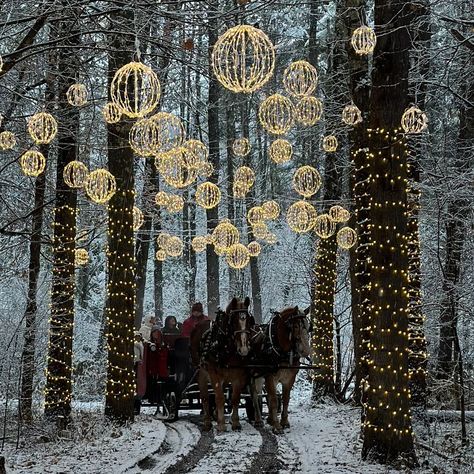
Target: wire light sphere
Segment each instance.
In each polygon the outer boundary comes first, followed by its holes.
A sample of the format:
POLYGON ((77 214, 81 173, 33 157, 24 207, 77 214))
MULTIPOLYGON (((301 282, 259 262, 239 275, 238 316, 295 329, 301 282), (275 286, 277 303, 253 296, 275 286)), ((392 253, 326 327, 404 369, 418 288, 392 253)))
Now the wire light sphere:
POLYGON ((276 139, 270 144, 269 151, 269 155, 272 161, 278 164, 283 164, 291 160, 293 153, 293 148, 291 144, 288 140, 282 139, 276 139))
POLYGON ((228 265, 232 268, 237 269, 241 269, 245 268, 248 264, 250 260, 250 255, 249 251, 246 246, 240 243, 236 243, 229 248, 226 253, 226 261, 228 265))
POLYGON ((269 233, 268 227, 266 223, 264 222, 259 222, 257 223, 252 225, 252 233, 255 238, 259 240, 265 240, 267 237, 269 233))
POLYGON ((175 148, 183 146, 185 135, 184 127, 180 118, 168 112, 160 112, 150 117, 150 119, 155 123, 157 131, 157 139, 158 143, 157 147, 157 151, 161 153, 165 153, 170 151, 175 148))
POLYGON ((256 241, 251 241, 247 246, 247 247, 249 254, 250 257, 258 257, 261 252, 261 247, 260 243, 256 241))
POLYGON ((17 141, 15 136, 12 132, 8 131, 4 131, 0 133, 0 150, 4 151, 7 150, 13 149, 16 145, 17 141))
POLYGON ((197 236, 192 239, 191 244, 192 249, 197 253, 202 252, 207 249, 207 240, 205 236, 197 236))
POLYGON ((76 107, 80 107, 86 105, 88 100, 88 96, 87 89, 85 85, 80 83, 75 83, 77 84, 72 84, 69 88, 66 93, 66 97, 69 104, 76 107))
POLYGON ((166 259, 167 255, 165 250, 163 249, 158 249, 155 255, 156 260, 160 262, 164 262, 166 259))
POLYGON ((263 223, 265 219, 265 213, 264 209, 260 206, 255 206, 251 208, 250 208, 247 214, 247 221, 252 225, 263 223))
POLYGON ((158 191, 155 196, 155 202, 157 206, 167 206, 169 201, 169 194, 164 191, 158 191))
POLYGON ((133 209, 133 229, 134 231, 138 231, 143 225, 144 221, 144 215, 143 213, 138 207, 134 206, 133 209))
POLYGON ((163 248, 165 248, 171 236, 169 233, 163 232, 159 234, 156 239, 157 246, 162 249, 163 248))
POLYGON ((270 133, 276 135, 282 135, 288 132, 293 125, 295 116, 295 109, 290 99, 279 94, 273 94, 260 103, 258 115, 262 127, 270 133))
POLYGON ((239 183, 247 192, 251 189, 255 182, 255 173, 253 169, 247 166, 241 166, 235 170, 234 177, 234 184, 239 183))
POLYGON ((357 242, 357 235, 356 231, 349 227, 342 227, 338 232, 336 238, 338 245, 343 249, 347 250, 355 246, 357 242))
POLYGON ((211 162, 205 161, 207 162, 201 162, 201 160, 198 164, 197 168, 197 172, 199 176, 205 178, 209 178, 214 172, 214 167, 211 162))
POLYGON ((119 122, 120 121, 122 117, 122 113, 118 106, 112 102, 107 102, 104 106, 102 110, 102 114, 104 119, 106 123, 110 124, 114 124, 119 122))
POLYGON ((354 104, 350 104, 345 106, 342 112, 342 121, 346 124, 352 126, 356 125, 362 122, 362 114, 359 108, 354 104))
POLYGON ((325 239, 331 237, 335 233, 336 229, 336 222, 332 220, 329 214, 322 214, 317 216, 315 220, 314 231, 319 237, 325 239))
POLYGON ((411 106, 403 113, 401 121, 401 125, 405 133, 410 134, 417 134, 423 132, 427 128, 428 124, 428 119, 426 115, 422 110, 415 106, 411 106))
POLYGON ((232 150, 235 156, 242 157, 243 157, 247 156, 250 152, 251 147, 250 142, 247 138, 239 138, 234 140, 232 146, 232 150))
POLYGON ((166 207, 167 211, 171 213, 177 213, 182 211, 184 207, 184 200, 182 196, 178 195, 169 195, 168 200, 166 207))
POLYGON ((73 160, 67 164, 64 168, 63 173, 63 179, 66 185, 72 188, 77 189, 84 187, 86 181, 89 173, 87 166, 83 163, 77 160, 73 160))
POLYGON ((323 111, 323 105, 321 100, 313 96, 305 96, 300 99, 297 103, 295 107, 295 116, 297 123, 306 126, 313 126, 321 119, 323 111))
POLYGON ((82 266, 86 265, 89 261, 89 254, 86 248, 76 248, 75 251, 75 257, 74 262, 75 260, 75 266, 82 266))
POLYGON ((155 109, 158 104, 161 94, 161 86, 157 75, 151 68, 140 62, 130 62, 117 70, 112 80, 110 87, 110 94, 112 102, 117 106, 121 113, 130 118, 141 118, 150 113, 155 109))
POLYGON ((317 169, 309 165, 305 165, 297 169, 293 177, 293 187, 297 193, 307 198, 312 196, 321 188, 322 180, 320 174, 317 169))
POLYGON ((199 168, 204 164, 208 163, 209 152, 207 147, 201 140, 191 139, 184 142, 183 146, 188 149, 196 156, 199 168))
POLYGON ((171 257, 177 257, 181 256, 183 252, 184 246, 182 239, 176 236, 171 236, 166 243, 164 249, 167 255, 171 257))
POLYGON ((343 207, 339 205, 333 205, 329 210, 329 214, 332 220, 337 223, 343 223, 347 222, 350 218, 350 212, 346 209, 343 207))
POLYGON ((183 188, 188 186, 196 180, 197 176, 196 156, 188 149, 181 146, 182 147, 175 148, 163 155, 160 167, 160 172, 165 182, 170 186, 177 188, 183 188))
POLYGON ((50 114, 46 112, 40 112, 35 114, 29 118, 27 127, 30 135, 33 141, 37 144, 49 144, 55 137, 57 133, 58 128, 56 119, 50 114))
POLYGON ((304 60, 292 62, 285 70, 283 77, 283 83, 287 92, 292 95, 297 97, 310 96, 316 89, 318 81, 318 77, 316 68, 308 62, 304 60))
POLYGON ((376 45, 377 39, 376 35, 373 29, 367 26, 363 25, 352 32, 351 43, 353 48, 358 55, 367 55, 372 54, 374 50, 376 45))
POLYGON ((221 192, 218 186, 211 182, 205 182, 198 185, 196 189, 195 199, 197 204, 205 209, 211 209, 217 206, 221 199, 221 192))
POLYGON ((229 29, 219 37, 213 48, 211 60, 214 73, 219 82, 226 88, 236 93, 250 93, 259 89, 270 80, 273 74, 275 65, 275 50, 273 44, 265 33, 259 29, 249 25, 239 25, 229 29))
POLYGON ((35 177, 39 176, 45 169, 46 164, 46 160, 43 154, 36 150, 29 150, 23 154, 20 158, 20 166, 23 172, 26 176, 35 177))
POLYGON ((99 204, 103 204, 108 202, 116 192, 116 181, 114 176, 106 169, 97 169, 88 174, 84 187, 87 194, 91 200, 99 204))
POLYGON ((264 212, 264 216, 265 220, 273 220, 279 217, 281 211, 280 206, 277 202, 273 200, 268 200, 270 201, 265 201, 261 206, 264 212))
POLYGON ((129 144, 136 155, 144 157, 150 156, 157 152, 159 145, 158 127, 157 127, 155 122, 151 119, 143 118, 134 123, 129 132, 129 144))
POLYGON ((337 150, 338 146, 338 142, 337 138, 333 135, 328 135, 323 138, 322 143, 322 147, 325 152, 334 152, 337 150))
POLYGON ((223 249, 228 249, 232 245, 238 242, 240 235, 239 231, 228 219, 224 219, 216 226, 212 233, 213 240, 214 246, 223 249))
POLYGON ((317 212, 313 205, 306 201, 301 200, 291 204, 287 211, 286 219, 290 229, 297 233, 305 233, 311 231, 315 225, 315 221, 317 216, 317 212))

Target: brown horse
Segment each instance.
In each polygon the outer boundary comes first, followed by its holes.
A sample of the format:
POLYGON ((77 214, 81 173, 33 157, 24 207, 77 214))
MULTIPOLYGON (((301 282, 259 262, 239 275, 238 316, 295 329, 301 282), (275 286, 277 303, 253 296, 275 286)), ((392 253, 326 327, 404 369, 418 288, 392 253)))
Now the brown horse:
MULTIPOLYGON (((253 338, 252 345, 254 361, 261 366, 267 367, 253 373, 253 377, 264 377, 269 411, 268 423, 272 426, 275 433, 281 433, 284 428, 289 428, 288 415, 288 407, 291 393, 300 365, 300 359, 310 356, 310 325, 307 318, 308 310, 302 313, 297 306, 288 308, 274 314, 269 324, 261 326, 261 332, 253 338), (277 384, 282 383, 282 405, 281 422, 277 416, 277 384)), ((261 424, 261 415, 257 400, 257 385, 252 382, 251 387, 256 414, 256 425, 261 424)))
POLYGON ((204 430, 210 430, 212 426, 209 405, 208 380, 215 393, 217 413, 217 428, 220 432, 226 430, 224 415, 224 383, 232 383, 232 430, 241 430, 238 413, 241 393, 247 382, 248 373, 244 367, 244 363, 250 351, 250 334, 255 324, 254 318, 249 312, 250 299, 248 297, 243 301, 233 298, 229 304, 225 312, 219 311, 213 324, 208 321, 201 322, 191 333, 191 352, 194 365, 199 367, 198 381, 204 416, 204 430))

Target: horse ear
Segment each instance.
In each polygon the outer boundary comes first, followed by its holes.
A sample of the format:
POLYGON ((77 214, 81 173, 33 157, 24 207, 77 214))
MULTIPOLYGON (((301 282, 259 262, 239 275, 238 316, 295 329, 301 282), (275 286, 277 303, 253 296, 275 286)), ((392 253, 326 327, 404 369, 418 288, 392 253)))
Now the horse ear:
POLYGON ((297 304, 294 309, 295 312, 299 312, 299 308, 297 304))
POLYGON ((244 304, 247 309, 250 305, 250 298, 247 296, 244 301, 244 304))
POLYGON ((304 310, 304 314, 307 316, 310 312, 310 306, 309 306, 304 310))

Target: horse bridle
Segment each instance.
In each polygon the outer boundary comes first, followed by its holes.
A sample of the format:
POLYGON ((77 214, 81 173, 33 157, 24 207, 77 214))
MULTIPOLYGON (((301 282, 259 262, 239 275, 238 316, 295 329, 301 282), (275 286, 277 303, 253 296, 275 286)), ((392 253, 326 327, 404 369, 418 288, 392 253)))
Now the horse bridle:
MULTIPOLYGON (((242 316, 239 317, 240 320, 247 319, 247 317, 253 317, 252 315, 247 308, 243 308, 239 309, 230 310, 228 315, 231 315, 237 313, 245 314, 245 318, 242 318, 242 316)), ((251 334, 251 330, 249 329, 240 329, 242 330, 237 330, 233 332, 233 338, 237 335, 242 333, 251 334)), ((229 323, 230 325, 230 320, 229 323)))

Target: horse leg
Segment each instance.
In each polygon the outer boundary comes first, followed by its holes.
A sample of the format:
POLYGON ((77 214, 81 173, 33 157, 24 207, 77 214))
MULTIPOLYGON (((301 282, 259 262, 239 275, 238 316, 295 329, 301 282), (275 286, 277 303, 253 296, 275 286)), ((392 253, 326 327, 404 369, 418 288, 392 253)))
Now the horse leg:
POLYGON ((232 430, 236 431, 237 430, 241 430, 241 425, 239 419, 238 410, 240 402, 240 398, 243 386, 242 380, 237 376, 235 376, 232 381, 232 414, 231 418, 232 424, 232 430))
POLYGON ((211 376, 211 381, 215 394, 216 405, 217 411, 217 430, 222 432, 226 431, 225 419, 224 414, 224 407, 225 399, 224 401, 223 382, 223 378, 219 376, 215 371, 211 376))
POLYGON ((268 423, 273 427, 273 432, 277 434, 282 433, 282 429, 277 416, 277 386, 278 378, 275 376, 271 375, 266 377, 265 384, 267 392, 267 399, 268 403, 269 411, 268 423))
POLYGON ((204 431, 209 431, 212 429, 212 425, 209 407, 208 379, 208 377, 204 370, 201 368, 199 372, 198 378, 198 382, 203 412, 204 431))
POLYGON ((282 384, 282 405, 281 424, 282 428, 290 428, 290 425, 288 421, 288 408, 290 397, 291 390, 293 386, 296 377, 296 373, 288 373, 287 377, 283 377, 282 384))
POLYGON ((262 391, 262 385, 263 379, 259 377, 258 382, 255 378, 251 377, 250 382, 250 387, 253 404, 255 413, 255 417, 254 426, 257 427, 263 427, 262 414, 261 409, 260 411, 259 395, 262 391))

